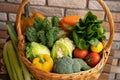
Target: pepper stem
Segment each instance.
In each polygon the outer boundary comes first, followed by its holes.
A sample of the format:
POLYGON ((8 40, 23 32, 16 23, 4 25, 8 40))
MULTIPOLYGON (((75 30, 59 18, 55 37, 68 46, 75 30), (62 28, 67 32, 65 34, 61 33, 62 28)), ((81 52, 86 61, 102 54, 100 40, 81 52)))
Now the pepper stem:
POLYGON ((30 16, 31 18, 30 7, 29 9, 30 5, 30 2, 29 2, 25 5, 24 9, 25 13, 25 17, 29 18, 30 16))
POLYGON ((42 63, 46 62, 45 61, 45 59, 43 57, 39 56, 41 64, 42 63))

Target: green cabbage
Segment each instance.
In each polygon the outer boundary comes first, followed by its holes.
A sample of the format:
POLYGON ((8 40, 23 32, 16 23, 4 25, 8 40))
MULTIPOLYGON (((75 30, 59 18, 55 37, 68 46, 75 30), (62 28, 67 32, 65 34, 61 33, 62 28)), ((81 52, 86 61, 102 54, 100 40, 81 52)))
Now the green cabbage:
POLYGON ((60 58, 64 56, 68 56, 72 57, 72 53, 75 47, 73 43, 73 41, 66 37, 65 38, 61 38, 55 42, 55 43, 52 49, 51 56, 54 60, 55 59, 60 58))
POLYGON ((46 54, 50 55, 50 50, 45 46, 41 44, 36 42, 34 42, 30 43, 30 44, 26 46, 25 51, 26 49, 26 55, 28 59, 30 59, 31 62, 32 60, 32 59, 40 54, 46 54))

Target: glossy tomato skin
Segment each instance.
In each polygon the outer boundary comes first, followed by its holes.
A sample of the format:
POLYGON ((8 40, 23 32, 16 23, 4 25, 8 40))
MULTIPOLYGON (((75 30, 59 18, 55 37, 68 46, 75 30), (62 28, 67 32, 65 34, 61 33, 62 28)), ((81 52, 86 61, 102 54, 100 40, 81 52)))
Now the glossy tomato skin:
POLYGON ((86 58, 85 59, 88 65, 92 67, 96 66, 99 62, 101 58, 99 54, 94 52, 93 52, 89 54, 88 54, 86 58))
POLYGON ((83 59, 88 55, 89 51, 87 50, 82 50, 78 48, 75 48, 74 52, 74 56, 75 58, 79 58, 83 59))

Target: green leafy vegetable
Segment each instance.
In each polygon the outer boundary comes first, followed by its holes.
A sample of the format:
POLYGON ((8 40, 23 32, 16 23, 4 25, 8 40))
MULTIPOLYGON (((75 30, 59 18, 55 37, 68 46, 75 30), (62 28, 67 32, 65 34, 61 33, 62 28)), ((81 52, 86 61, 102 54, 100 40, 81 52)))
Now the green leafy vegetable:
POLYGON ((59 26, 59 18, 57 16, 53 16, 51 20, 52 20, 52 26, 57 27, 59 26))
POLYGON ((87 49, 91 46, 89 45, 96 45, 100 42, 98 41, 105 40, 106 39, 105 32, 106 32, 103 26, 102 27, 102 23, 103 21, 97 19, 97 16, 93 14, 93 13, 89 11, 84 18, 85 19, 80 19, 80 20, 72 30, 73 30, 72 35, 72 37, 74 41, 76 46, 81 49, 87 49))
POLYGON ((52 19, 52 24, 47 18, 43 19, 39 18, 35 18, 34 22, 33 27, 27 28, 26 32, 25 33, 26 36, 28 41, 31 42, 37 42, 42 44, 48 47, 48 48, 52 48, 53 44, 57 39, 58 29, 59 20, 58 17, 54 16, 52 19))
POLYGON ((25 33, 26 36, 28 41, 33 42, 35 41, 36 43, 38 40, 38 38, 36 33, 37 33, 36 29, 34 27, 30 27, 29 29, 28 27, 25 33))
POLYGON ((45 46, 41 44, 36 42, 34 42, 26 44, 25 48, 26 56, 31 62, 33 59, 34 58, 40 54, 46 54, 50 55, 50 50, 45 46))
POLYGON ((38 18, 36 17, 34 21, 34 25, 33 23, 34 28, 38 31, 42 28, 43 19, 42 18, 38 18))
POLYGON ((37 32, 37 35, 40 41, 43 45, 46 45, 46 34, 44 30, 41 30, 37 32))

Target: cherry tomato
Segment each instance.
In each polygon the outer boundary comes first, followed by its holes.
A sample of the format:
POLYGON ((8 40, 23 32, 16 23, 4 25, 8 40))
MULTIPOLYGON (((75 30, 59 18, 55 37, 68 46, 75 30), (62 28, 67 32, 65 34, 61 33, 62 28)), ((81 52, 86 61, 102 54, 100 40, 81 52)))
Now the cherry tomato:
POLYGON ((96 66, 99 62, 101 58, 99 54, 94 52, 93 52, 89 54, 88 54, 86 58, 85 59, 88 65, 92 67, 96 66))
POLYGON ((89 51, 87 50, 82 50, 78 48, 75 48, 74 53, 74 57, 83 59, 88 55, 89 51))

